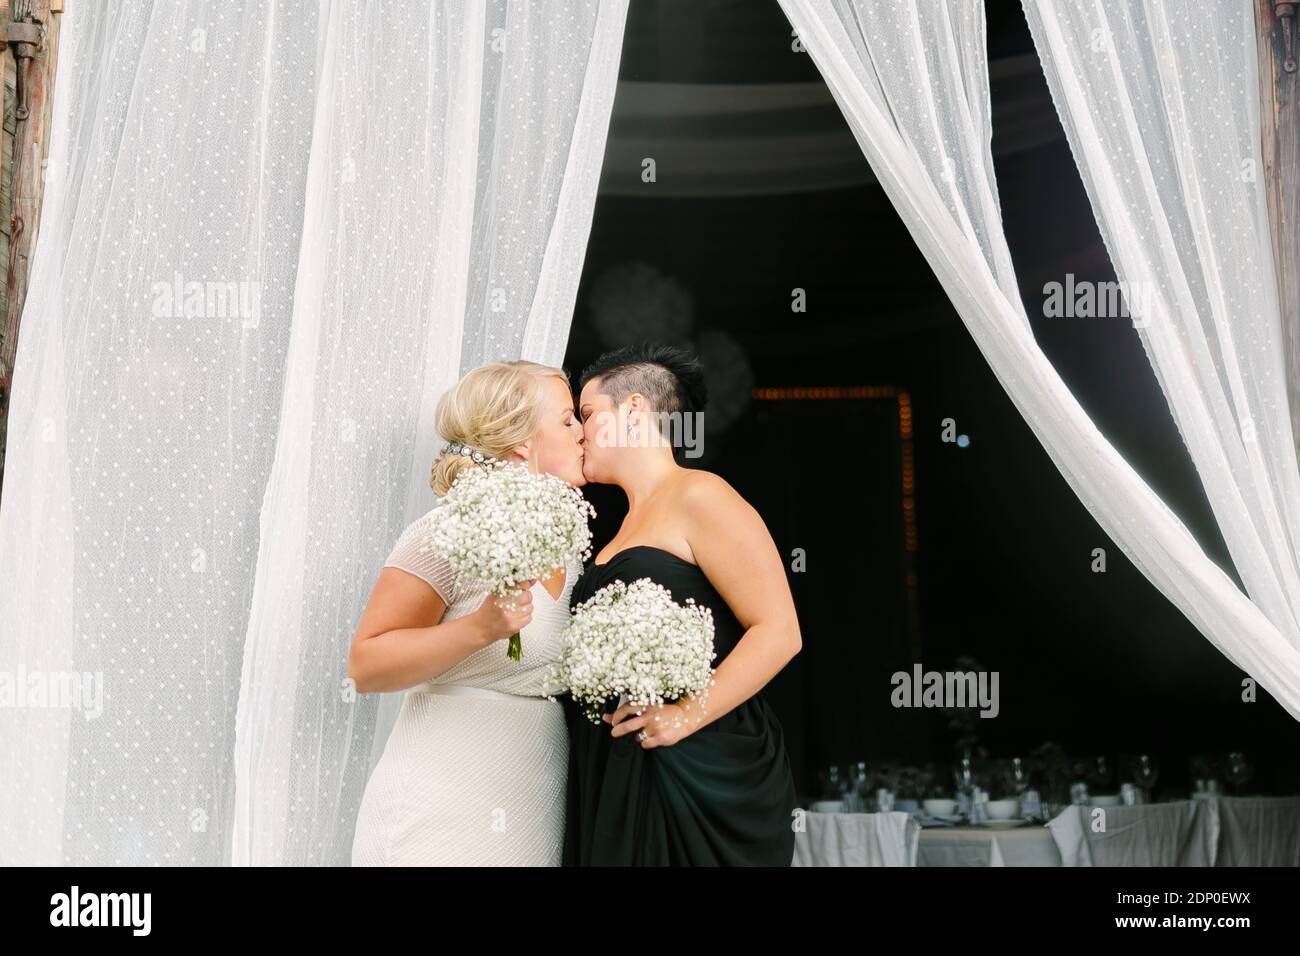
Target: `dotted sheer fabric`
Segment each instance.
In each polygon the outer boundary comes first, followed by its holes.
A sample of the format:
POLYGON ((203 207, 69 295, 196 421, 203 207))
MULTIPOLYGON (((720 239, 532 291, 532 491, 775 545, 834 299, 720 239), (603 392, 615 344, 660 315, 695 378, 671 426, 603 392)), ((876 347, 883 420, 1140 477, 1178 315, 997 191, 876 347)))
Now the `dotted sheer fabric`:
POLYGON ((1300 720, 1300 480, 1283 373, 1275 273, 1264 203, 1253 13, 1249 3, 1208 4, 1195 19, 1162 0, 1060 3, 1053 0, 1024 0, 1038 50, 1117 271, 1150 302, 1139 322, 1115 322, 1116 334, 1140 334, 1250 597, 1211 559, 1178 518, 1096 427, 1035 341, 1004 236, 992 157, 987 50, 982 0, 919 4, 908 0, 779 0, 797 33, 831 89, 869 163, 998 379, 1079 499, 1126 556, 1209 640, 1300 720))
POLYGON ((618 70, 626 2, 585 0, 446 0, 416 4, 302 3, 297 0, 71 3, 63 16, 42 216, 17 356, 0 524, 0 673, 57 693, 75 682, 71 706, 0 706, 0 865, 346 865, 361 797, 404 695, 355 695, 345 678, 348 647, 375 578, 400 531, 430 507, 429 466, 441 441, 432 428, 435 402, 468 369, 499 358, 562 362, 594 202, 618 70))
POLYGON ((1195 25, 1173 5, 1131 0, 1115 5, 1025 3, 1026 13, 1055 102, 1137 330, 1199 475, 1231 557, 1247 592, 1276 632, 1221 641, 1223 652, 1297 708, 1295 655, 1268 649, 1288 645, 1300 653, 1300 465, 1294 409, 1288 406, 1282 327, 1261 151, 1260 102, 1255 14, 1248 3, 1211 4, 1195 25))

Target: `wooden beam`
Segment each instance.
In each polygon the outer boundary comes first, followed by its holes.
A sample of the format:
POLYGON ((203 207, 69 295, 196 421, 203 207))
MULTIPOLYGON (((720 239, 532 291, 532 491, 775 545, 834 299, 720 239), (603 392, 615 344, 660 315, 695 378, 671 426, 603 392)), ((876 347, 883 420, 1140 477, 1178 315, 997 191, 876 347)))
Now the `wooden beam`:
POLYGON ((1289 6, 1300 16, 1300 4, 1278 4, 1271 0, 1255 0, 1261 109, 1262 153, 1281 307, 1284 356, 1291 421, 1300 458, 1300 230, 1300 80, 1300 71, 1286 71, 1285 60, 1289 48, 1293 59, 1300 50, 1300 39, 1294 19, 1282 20, 1277 10, 1289 6), (1291 32, 1289 47, 1284 33, 1291 32))
POLYGON ((5 310, 0 316, 0 476, 3 468, 8 414, 20 322, 28 284, 31 254, 35 247, 43 190, 45 161, 48 155, 48 141, 62 4, 59 0, 31 0, 14 11, 28 15, 14 27, 4 24, 9 47, 3 56, 17 57, 16 120, 12 152, 13 167, 2 172, 10 178, 13 204, 9 235, 5 310), (38 24, 38 36, 32 36, 32 28, 21 24, 38 24))

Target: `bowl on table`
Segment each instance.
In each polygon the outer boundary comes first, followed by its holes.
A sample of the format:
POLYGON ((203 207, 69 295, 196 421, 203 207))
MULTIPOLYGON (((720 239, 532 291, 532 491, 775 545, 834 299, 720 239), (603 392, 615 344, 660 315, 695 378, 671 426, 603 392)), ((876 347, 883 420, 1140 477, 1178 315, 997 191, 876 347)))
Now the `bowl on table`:
POLYGON ((1121 799, 1119 794, 1099 794, 1092 797, 1090 801, 1091 805, 1095 807, 1116 807, 1121 805, 1121 799))
POLYGON ((922 804, 922 809, 927 817, 938 818, 950 818, 956 813, 957 803, 954 799, 925 799, 922 804))
POLYGON ((1020 812, 1020 800, 1012 798, 990 801, 985 805, 989 819, 996 820, 1010 820, 1018 816, 1020 812))

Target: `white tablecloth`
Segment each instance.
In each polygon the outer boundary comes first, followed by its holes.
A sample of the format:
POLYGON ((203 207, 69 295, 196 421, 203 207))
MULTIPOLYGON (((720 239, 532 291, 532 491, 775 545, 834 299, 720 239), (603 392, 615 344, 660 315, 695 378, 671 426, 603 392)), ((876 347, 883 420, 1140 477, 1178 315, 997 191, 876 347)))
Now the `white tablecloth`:
POLYGON ((910 814, 902 812, 874 813, 824 813, 804 812, 796 821, 796 836, 793 866, 915 866, 920 826, 910 814))
POLYGON ((1227 797, 1109 808, 1068 807, 1046 826, 1034 825, 1005 830, 977 827, 921 828, 909 814, 804 813, 796 837, 794 866, 1300 866, 1300 796, 1288 797, 1227 797))
POLYGON ((1104 808, 1104 814, 1087 807, 1070 807, 1049 823, 1065 866, 1300 866, 1300 797, 1219 797, 1157 804, 1104 808))
POLYGON ((1220 826, 1219 850, 1215 862, 1217 866, 1300 866, 1300 796, 1283 797, 1221 798, 1216 801, 1220 826))
POLYGON ((1188 800, 1178 802, 1108 807, 1070 806, 1048 823, 1065 866, 1132 866, 1193 867, 1213 865, 1218 836, 1218 821, 1212 800, 1188 800))

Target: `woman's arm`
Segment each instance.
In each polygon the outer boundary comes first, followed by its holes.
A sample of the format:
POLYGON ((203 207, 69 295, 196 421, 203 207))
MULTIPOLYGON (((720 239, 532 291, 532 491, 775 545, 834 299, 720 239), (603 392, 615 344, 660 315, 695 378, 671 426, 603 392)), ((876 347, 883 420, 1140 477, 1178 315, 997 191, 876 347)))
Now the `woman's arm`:
MULTIPOLYGON (((735 647, 718 665, 703 708, 688 696, 678 703, 687 726, 666 735, 662 726, 650 732, 662 734, 657 745, 653 735, 642 746, 660 746, 675 742, 731 711, 763 688, 803 647, 793 600, 780 555, 759 513, 721 477, 701 471, 692 476, 683 489, 681 500, 687 538, 696 562, 746 630, 735 647)), ((621 713, 614 714, 615 736, 639 730, 653 714, 648 709, 644 717, 623 721, 621 713)), ((664 714, 661 725, 671 719, 664 714)))
POLYGON ((525 591, 514 600, 518 610, 501 609, 490 593, 477 611, 442 624, 446 603, 434 588, 413 574, 387 566, 381 572, 355 633, 348 658, 348 674, 359 693, 398 691, 409 688, 441 674, 476 651, 519 630, 532 619, 531 581, 521 583, 525 591))

